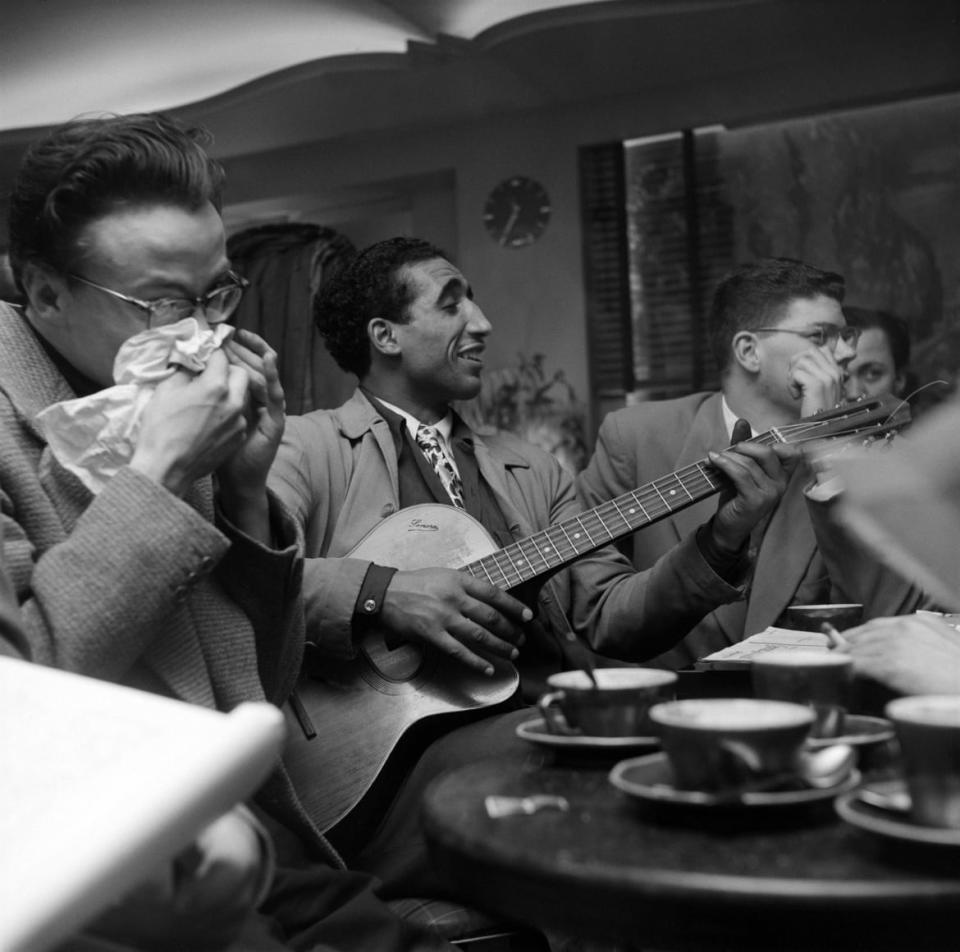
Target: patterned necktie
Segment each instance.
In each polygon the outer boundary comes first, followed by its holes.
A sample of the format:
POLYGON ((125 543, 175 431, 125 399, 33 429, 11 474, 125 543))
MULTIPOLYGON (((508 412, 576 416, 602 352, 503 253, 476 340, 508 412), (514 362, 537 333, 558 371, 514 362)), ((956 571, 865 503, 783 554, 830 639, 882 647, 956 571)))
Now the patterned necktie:
POLYGON ((416 435, 416 442, 436 472, 444 488, 455 505, 461 509, 465 509, 462 488, 462 483, 458 474, 454 468, 441 444, 437 430, 433 427, 421 424, 418 428, 416 435))

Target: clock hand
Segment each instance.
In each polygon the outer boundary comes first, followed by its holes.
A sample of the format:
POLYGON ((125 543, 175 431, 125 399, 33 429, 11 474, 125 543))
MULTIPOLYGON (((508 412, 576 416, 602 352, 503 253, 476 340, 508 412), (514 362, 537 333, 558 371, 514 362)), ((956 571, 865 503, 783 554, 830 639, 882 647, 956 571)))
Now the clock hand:
POLYGON ((520 204, 513 201, 512 206, 511 213, 504 227, 499 243, 503 247, 519 216, 520 210, 520 204))

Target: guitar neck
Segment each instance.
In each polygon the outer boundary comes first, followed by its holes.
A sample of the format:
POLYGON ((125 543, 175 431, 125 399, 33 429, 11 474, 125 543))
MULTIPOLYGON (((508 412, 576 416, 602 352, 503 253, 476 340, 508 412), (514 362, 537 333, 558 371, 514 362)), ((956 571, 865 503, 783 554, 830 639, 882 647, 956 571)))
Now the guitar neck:
MULTIPOLYGON (((511 589, 564 566, 578 558, 715 494, 727 485, 727 480, 708 460, 704 459, 512 544, 465 566, 463 571, 504 589, 511 589)), ((800 444, 814 440, 882 433, 895 430, 909 419, 908 409, 902 402, 891 407, 889 399, 874 400, 824 413, 770 430, 747 441, 764 446, 780 443, 800 444)))
MULTIPOLYGON (((511 589, 562 567, 578 558, 715 494, 725 487, 727 479, 705 458, 667 476, 662 477, 501 549, 494 553, 467 565, 464 570, 503 589, 511 589)), ((784 441, 774 430, 748 441, 765 445, 784 441)))

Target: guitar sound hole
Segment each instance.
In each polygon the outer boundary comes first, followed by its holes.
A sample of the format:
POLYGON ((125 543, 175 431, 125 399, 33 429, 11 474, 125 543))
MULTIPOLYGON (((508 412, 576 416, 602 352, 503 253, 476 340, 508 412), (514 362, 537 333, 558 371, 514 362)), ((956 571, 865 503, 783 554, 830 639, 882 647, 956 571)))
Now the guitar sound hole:
POLYGON ((422 651, 407 642, 389 646, 381 635, 374 634, 364 638, 361 648, 361 653, 378 675, 386 680, 397 682, 409 681, 419 672, 424 660, 422 651))

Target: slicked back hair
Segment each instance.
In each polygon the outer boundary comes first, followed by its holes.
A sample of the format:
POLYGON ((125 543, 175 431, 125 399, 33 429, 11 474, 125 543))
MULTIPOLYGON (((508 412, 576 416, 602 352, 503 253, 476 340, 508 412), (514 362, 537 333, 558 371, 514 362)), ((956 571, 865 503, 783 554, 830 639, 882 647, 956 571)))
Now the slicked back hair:
POLYGON ((163 114, 134 114, 75 119, 55 129, 28 147, 11 191, 9 225, 11 267, 18 286, 22 291, 22 270, 27 261, 40 261, 65 274, 76 269, 83 252, 78 240, 85 226, 121 208, 160 204, 175 205, 193 211, 209 203, 219 210, 224 177, 222 166, 206 153, 210 138, 204 129, 188 128, 163 114))
POLYGON ((714 295, 710 318, 710 345, 719 370, 723 374, 731 364, 733 338, 738 332, 776 325, 782 318, 785 310, 793 300, 825 296, 842 303, 845 288, 843 277, 836 273, 822 270, 795 259, 787 258, 767 258, 739 266, 722 280, 714 295))
POLYGON ((377 243, 365 249, 321 287, 314 301, 314 316, 316 325, 330 353, 341 368, 363 379, 371 368, 371 346, 367 330, 370 320, 381 317, 394 323, 405 323, 409 318, 407 310, 413 299, 413 290, 400 274, 404 266, 447 257, 444 251, 424 240, 408 237, 395 237, 377 243))

